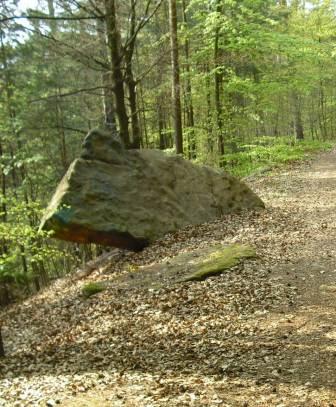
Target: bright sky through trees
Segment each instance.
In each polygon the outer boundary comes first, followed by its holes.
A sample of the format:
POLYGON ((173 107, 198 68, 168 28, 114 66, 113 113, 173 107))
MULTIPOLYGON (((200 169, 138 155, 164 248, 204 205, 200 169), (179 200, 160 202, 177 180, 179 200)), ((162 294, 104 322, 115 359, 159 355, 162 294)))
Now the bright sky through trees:
POLYGON ((19 3, 19 7, 18 7, 20 11, 25 11, 29 8, 38 8, 38 1, 36 0, 20 0, 19 3))

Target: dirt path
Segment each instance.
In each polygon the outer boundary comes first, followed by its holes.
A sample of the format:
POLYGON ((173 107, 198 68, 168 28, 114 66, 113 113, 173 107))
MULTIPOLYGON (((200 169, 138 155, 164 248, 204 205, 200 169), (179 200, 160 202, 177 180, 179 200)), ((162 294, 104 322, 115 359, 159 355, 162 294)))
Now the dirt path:
POLYGON ((223 406, 336 406, 336 152, 320 155, 311 165, 303 164, 249 181, 251 185, 266 202, 267 209, 261 212, 227 216, 218 221, 169 236, 139 254, 122 254, 111 264, 107 264, 91 276, 90 280, 112 280, 116 274, 128 273, 139 265, 168 259, 177 253, 216 243, 246 242, 256 247, 259 259, 247 261, 219 277, 196 283, 187 283, 158 290, 122 289, 117 285, 87 301, 80 297, 80 288, 88 279, 71 285, 69 280, 59 282, 51 289, 6 311, 4 332, 8 356, 0 365, 0 406, 50 405, 77 406, 134 406, 138 407, 223 406))
POLYGON ((283 389, 284 398, 281 404, 281 396, 268 404, 301 405, 331 406, 336 405, 336 243, 336 153, 323 155, 310 166, 279 174, 276 178, 277 187, 274 192, 273 185, 269 191, 270 206, 291 209, 294 219, 301 224, 296 232, 305 239, 295 242, 296 231, 289 224, 290 238, 294 237, 291 248, 285 248, 291 252, 287 264, 273 266, 275 280, 297 289, 292 309, 284 310, 286 314, 271 312, 263 322, 270 341, 276 342, 278 337, 282 335, 281 352, 273 363, 278 366, 279 382, 278 387, 283 389), (280 194, 277 199, 272 199, 272 193, 280 194))

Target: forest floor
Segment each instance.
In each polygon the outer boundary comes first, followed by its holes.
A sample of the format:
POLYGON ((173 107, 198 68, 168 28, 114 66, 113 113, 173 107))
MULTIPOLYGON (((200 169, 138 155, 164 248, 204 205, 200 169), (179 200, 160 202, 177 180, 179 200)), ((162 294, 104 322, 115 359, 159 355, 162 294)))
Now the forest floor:
POLYGON ((186 406, 336 406, 336 151, 318 155, 309 163, 296 164, 249 180, 250 185, 266 203, 266 210, 226 216, 219 220, 170 235, 140 253, 120 252, 97 269, 90 276, 74 282, 70 277, 56 282, 53 286, 32 298, 10 307, 3 312, 4 325, 3 330, 7 355, 0 363, 0 406, 57 405, 78 407, 91 406, 177 407, 186 406), (155 289, 119 286, 117 276, 136 271, 139 265, 166 261, 175 254, 220 242, 226 244, 237 242, 248 243, 257 249, 258 258, 247 260, 219 276, 210 278, 203 282, 181 283, 155 289), (81 297, 81 287, 89 281, 115 281, 108 289, 88 299, 81 297))

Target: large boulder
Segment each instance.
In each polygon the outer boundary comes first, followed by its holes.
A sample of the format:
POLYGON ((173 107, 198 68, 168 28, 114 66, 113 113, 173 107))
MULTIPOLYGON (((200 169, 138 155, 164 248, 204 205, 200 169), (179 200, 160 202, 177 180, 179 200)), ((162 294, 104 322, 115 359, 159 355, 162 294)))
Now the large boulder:
POLYGON ((41 224, 42 229, 52 231, 55 238, 82 243, 95 243, 134 250, 140 250, 151 242, 167 233, 172 232, 191 224, 198 224, 213 220, 227 213, 244 209, 264 208, 264 204, 258 196, 245 184, 224 172, 203 166, 195 165, 179 156, 170 156, 158 150, 125 150, 117 137, 99 130, 94 130, 84 139, 82 156, 72 163, 59 185, 47 209, 41 224))

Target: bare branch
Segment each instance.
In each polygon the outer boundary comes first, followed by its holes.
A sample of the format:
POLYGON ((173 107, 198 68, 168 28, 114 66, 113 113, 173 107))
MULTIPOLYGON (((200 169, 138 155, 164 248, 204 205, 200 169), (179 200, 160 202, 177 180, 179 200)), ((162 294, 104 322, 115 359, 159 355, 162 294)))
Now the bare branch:
POLYGON ((150 14, 148 14, 149 12, 150 5, 152 1, 153 0, 148 0, 146 6, 145 10, 145 14, 146 18, 142 19, 134 30, 133 35, 130 35, 130 36, 126 41, 123 47, 123 50, 125 50, 135 42, 137 36, 140 31, 152 18, 160 7, 163 2, 163 0, 159 0, 150 14))
POLYGON ((92 15, 98 18, 96 19, 104 19, 105 17, 99 8, 97 6, 96 7, 92 1, 89 1, 90 5, 91 5, 92 9, 90 9, 79 2, 80 1, 74 0, 69 0, 73 3, 79 8, 77 9, 81 9, 83 10, 89 14, 94 14, 92 15))
POLYGON ((58 129, 62 129, 70 131, 75 132, 82 134, 87 134, 87 130, 83 130, 81 129, 63 126, 55 126, 53 127, 49 126, 47 127, 24 127, 20 129, 20 132, 23 132, 27 130, 31 130, 38 131, 47 130, 54 129, 52 130, 58 129))
POLYGON ((66 16, 58 16, 52 17, 54 16, 40 15, 31 15, 9 16, 4 16, 1 13, 0 24, 3 23, 10 21, 23 19, 32 20, 50 20, 73 21, 90 20, 103 19, 106 17, 104 16, 87 16, 79 17, 81 16, 76 17, 66 16))
POLYGON ((104 89, 106 88, 111 89, 110 87, 104 86, 95 86, 97 87, 78 89, 80 90, 75 90, 65 93, 60 94, 56 94, 41 98, 37 99, 30 100, 30 103, 34 103, 44 101, 66 97, 75 95, 100 89, 104 89))
POLYGON ((94 65, 89 62, 93 61, 97 65, 102 68, 103 72, 109 69, 109 65, 91 55, 89 56, 77 48, 54 37, 54 36, 46 34, 40 31, 35 30, 25 26, 25 30, 36 33, 42 37, 51 41, 52 41, 60 47, 62 46, 72 51, 70 52, 72 53, 64 51, 63 53, 66 55, 70 55, 75 58, 84 58, 78 61, 93 70, 99 70, 95 67, 92 66, 94 65))

